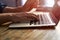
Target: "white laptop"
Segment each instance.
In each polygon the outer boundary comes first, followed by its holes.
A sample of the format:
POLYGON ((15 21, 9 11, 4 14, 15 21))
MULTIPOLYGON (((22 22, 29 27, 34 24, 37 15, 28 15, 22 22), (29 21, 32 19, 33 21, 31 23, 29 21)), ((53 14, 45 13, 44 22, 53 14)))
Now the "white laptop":
POLYGON ((27 22, 27 21, 19 23, 15 23, 8 26, 11 27, 13 28, 14 27, 38 27, 51 26, 55 26, 56 25, 52 18, 51 19, 51 15, 49 15, 49 12, 33 12, 34 14, 39 15, 39 21, 36 22, 32 21, 27 22))

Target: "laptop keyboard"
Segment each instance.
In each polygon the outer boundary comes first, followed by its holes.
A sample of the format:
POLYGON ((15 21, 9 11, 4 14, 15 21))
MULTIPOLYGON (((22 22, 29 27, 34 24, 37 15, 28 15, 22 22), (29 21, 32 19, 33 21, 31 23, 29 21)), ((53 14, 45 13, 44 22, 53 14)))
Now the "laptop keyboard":
POLYGON ((49 14, 40 14, 39 17, 39 21, 35 22, 36 21, 30 21, 30 25, 35 24, 33 25, 44 24, 50 24, 54 23, 54 22, 50 16, 49 14))

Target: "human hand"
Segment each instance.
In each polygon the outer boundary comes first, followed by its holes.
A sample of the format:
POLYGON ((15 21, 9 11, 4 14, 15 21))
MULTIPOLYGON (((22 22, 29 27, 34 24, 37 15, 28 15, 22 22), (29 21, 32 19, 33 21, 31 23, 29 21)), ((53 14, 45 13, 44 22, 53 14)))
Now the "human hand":
POLYGON ((12 14, 11 21, 13 22, 17 22, 28 21, 32 21, 30 20, 34 21, 38 21, 39 20, 37 15, 31 13, 27 13, 23 12, 25 13, 21 12, 23 13, 16 13, 12 14))

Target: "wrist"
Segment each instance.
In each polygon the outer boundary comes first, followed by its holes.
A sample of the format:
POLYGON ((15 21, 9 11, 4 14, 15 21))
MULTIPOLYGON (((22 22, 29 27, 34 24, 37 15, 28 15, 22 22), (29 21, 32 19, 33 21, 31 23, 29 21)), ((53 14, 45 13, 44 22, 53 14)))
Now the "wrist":
POLYGON ((12 22, 13 13, 9 13, 8 16, 9 16, 9 20, 12 22))
POLYGON ((8 16, 9 14, 9 18, 12 23, 14 22, 15 15, 14 17, 15 13, 9 13, 8 16))

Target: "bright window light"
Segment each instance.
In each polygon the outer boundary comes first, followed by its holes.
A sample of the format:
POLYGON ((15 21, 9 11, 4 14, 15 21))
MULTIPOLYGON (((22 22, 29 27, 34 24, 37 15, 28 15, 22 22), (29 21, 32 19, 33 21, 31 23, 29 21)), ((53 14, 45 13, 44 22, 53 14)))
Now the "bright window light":
POLYGON ((44 8, 45 7, 53 7, 55 2, 53 1, 55 0, 45 0, 44 8))
POLYGON ((28 0, 21 0, 22 4, 21 3, 22 7, 26 2, 28 0))

